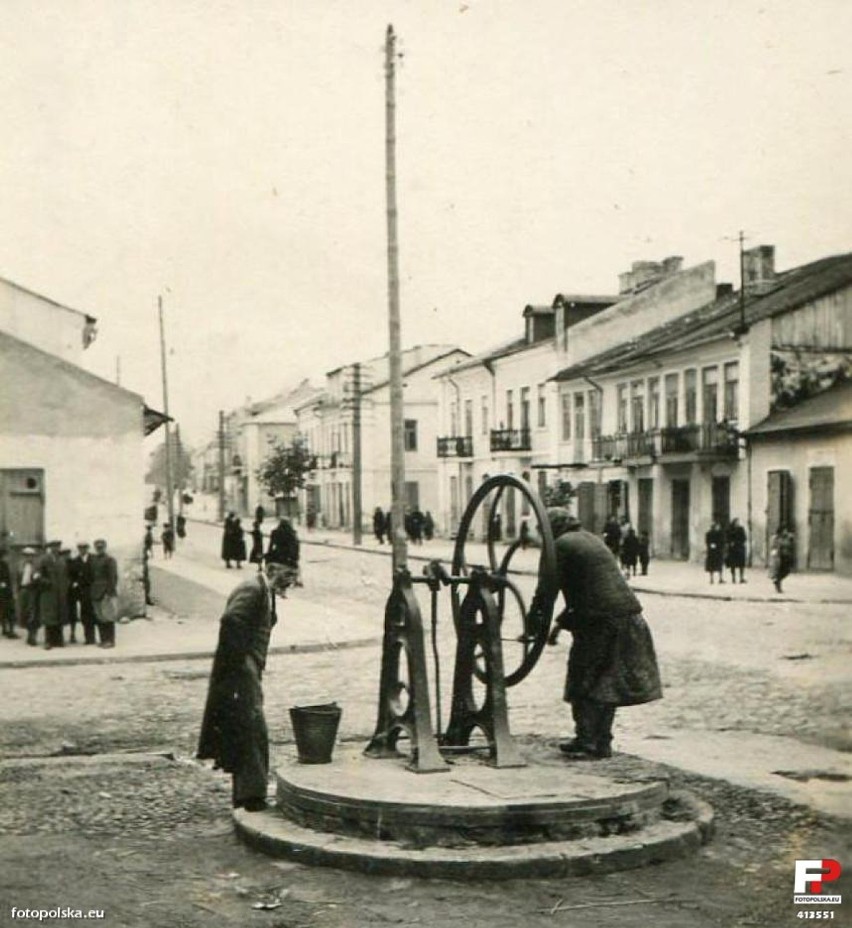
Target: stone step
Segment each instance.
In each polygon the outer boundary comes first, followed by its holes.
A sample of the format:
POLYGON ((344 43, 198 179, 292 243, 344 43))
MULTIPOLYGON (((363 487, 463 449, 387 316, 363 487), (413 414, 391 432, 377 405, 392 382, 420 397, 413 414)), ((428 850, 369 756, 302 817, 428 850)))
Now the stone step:
POLYGON ((478 879, 545 878, 583 875, 633 868, 676 858, 695 851, 710 835, 712 828, 712 809, 687 793, 667 801, 673 818, 664 818, 634 832, 567 841, 552 841, 506 846, 429 847, 415 848, 398 842, 375 840, 312 830, 288 820, 276 809, 253 813, 240 809, 233 811, 236 831, 246 843, 271 856, 282 857, 308 865, 326 866, 379 875, 398 875, 461 880, 478 879))
POLYGON ((557 757, 555 766, 533 761, 524 768, 493 768, 474 755, 457 757, 445 772, 418 775, 407 769, 405 758, 370 759, 357 748, 344 746, 333 763, 312 766, 287 761, 277 772, 277 805, 285 817, 298 824, 322 832, 401 842, 407 846, 511 845, 633 832, 661 818, 669 790, 666 782, 639 773, 627 778, 624 762, 618 758, 593 764, 571 763, 557 757))

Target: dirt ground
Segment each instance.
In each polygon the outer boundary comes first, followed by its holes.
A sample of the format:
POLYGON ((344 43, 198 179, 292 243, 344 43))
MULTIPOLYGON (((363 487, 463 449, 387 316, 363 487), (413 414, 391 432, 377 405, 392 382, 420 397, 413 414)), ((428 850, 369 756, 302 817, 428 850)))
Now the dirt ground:
MULTIPOLYGON (((815 848, 844 862, 852 859, 849 827, 768 796, 661 769, 675 787, 688 787, 710 802, 716 811, 716 838, 695 856, 649 868, 588 878, 466 883, 365 876, 273 860, 241 846, 230 829, 228 780, 188 759, 135 755, 6 760, 0 766, 0 790, 4 797, 0 820, 0 920, 12 924, 11 907, 47 909, 61 907, 104 910, 103 924, 122 926, 264 925, 268 928, 346 928, 381 925, 581 925, 672 928, 730 928, 792 924, 793 860, 815 848)), ((48 924, 74 924, 75 919, 49 919, 48 924)), ((834 924, 844 924, 842 907, 836 913, 834 924)))

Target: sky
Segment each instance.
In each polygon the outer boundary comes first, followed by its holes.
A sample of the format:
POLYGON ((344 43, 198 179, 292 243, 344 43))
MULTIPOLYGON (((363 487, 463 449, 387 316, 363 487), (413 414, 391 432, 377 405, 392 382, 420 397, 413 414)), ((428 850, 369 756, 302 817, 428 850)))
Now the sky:
POLYGON ((617 293, 617 275, 634 261, 684 255, 686 266, 716 259, 718 281, 738 281, 737 232, 744 229, 748 244, 774 244, 779 269, 852 249, 852 68, 847 61, 852 9, 848 0, 634 0, 493 0, 486 2, 351 0, 4 0, 0 6, 0 197, 0 276, 99 318, 99 337, 85 355, 89 370, 114 380, 119 357, 122 384, 162 409, 156 298, 162 294, 169 353, 170 410, 191 441, 206 440, 216 427, 216 413, 356 360, 382 354, 388 346, 383 43, 388 22, 399 34, 397 82, 398 185, 403 343, 454 343, 475 352, 521 334, 524 305, 550 303, 557 292, 617 293))

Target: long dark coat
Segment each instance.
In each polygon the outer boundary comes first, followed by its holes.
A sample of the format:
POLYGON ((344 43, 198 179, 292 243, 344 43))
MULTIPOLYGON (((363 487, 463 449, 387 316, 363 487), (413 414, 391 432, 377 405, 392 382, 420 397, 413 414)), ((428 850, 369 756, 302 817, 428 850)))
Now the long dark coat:
POLYGON ((746 564, 746 556, 747 536, 745 528, 738 524, 729 526, 726 536, 727 545, 726 550, 726 566, 731 569, 738 568, 743 569, 746 564))
POLYGON ((720 572, 723 570, 725 557, 725 538, 721 529, 717 528, 711 528, 705 535, 706 556, 705 559, 705 570, 708 572, 720 572))
POLYGON ((639 539, 634 530, 629 529, 622 538, 620 555, 622 566, 630 568, 636 568, 640 550, 640 544, 639 539))
POLYGON ((216 767, 234 775, 234 800, 265 797, 269 763, 267 727, 263 711, 262 676, 266 661, 271 630, 275 623, 274 602, 265 577, 259 573, 235 588, 229 597, 220 623, 219 638, 212 669, 197 753, 199 759, 212 759, 216 767))
POLYGON ((256 522, 250 534, 252 539, 252 545, 249 557, 249 562, 257 564, 261 564, 263 560, 263 535, 259 523, 256 522))
POLYGON ((57 627, 67 623, 68 607, 68 577, 64 559, 49 550, 37 562, 36 571, 38 575, 37 586, 39 620, 45 627, 57 627))
POLYGON ((272 562, 286 565, 293 568, 298 568, 300 553, 300 543, 296 532, 289 521, 282 519, 278 526, 270 534, 269 545, 267 555, 268 559, 272 562))
POLYGON ((556 540, 557 569, 558 583, 567 607, 557 621, 574 635, 569 657, 564 694, 565 701, 589 700, 613 706, 621 706, 645 703, 662 697, 660 677, 651 633, 641 613, 641 605, 624 578, 608 547, 601 538, 583 530, 567 531, 556 540))
POLYGON ((0 557, 0 618, 11 627, 15 624, 15 602, 11 568, 9 564, 4 558, 0 557))

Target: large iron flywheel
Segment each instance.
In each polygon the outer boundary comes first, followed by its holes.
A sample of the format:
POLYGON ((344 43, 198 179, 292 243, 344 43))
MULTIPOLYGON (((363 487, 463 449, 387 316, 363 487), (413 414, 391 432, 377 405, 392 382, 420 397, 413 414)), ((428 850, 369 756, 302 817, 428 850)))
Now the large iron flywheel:
MULTIPOLYGON (((553 613, 553 596, 543 595, 546 589, 553 589, 556 582, 556 570, 554 541, 545 509, 537 494, 526 481, 511 475, 498 475, 485 480, 472 497, 461 519, 455 544, 452 566, 453 576, 468 576, 473 567, 481 567, 489 573, 500 619, 506 686, 512 686, 523 680, 535 666, 546 643, 553 613), (505 543, 502 539, 502 510, 506 492, 511 489, 521 495, 521 511, 529 514, 528 542, 539 546, 538 575, 533 599, 527 605, 519 584, 517 570, 512 577, 512 562, 524 542, 521 536, 505 543), (482 548, 472 549, 477 536, 484 545, 487 562, 483 564, 482 548)), ((453 615, 457 631, 466 590, 462 585, 452 584, 453 615)), ((484 661, 476 661, 475 672, 481 681, 487 673, 484 661)))

